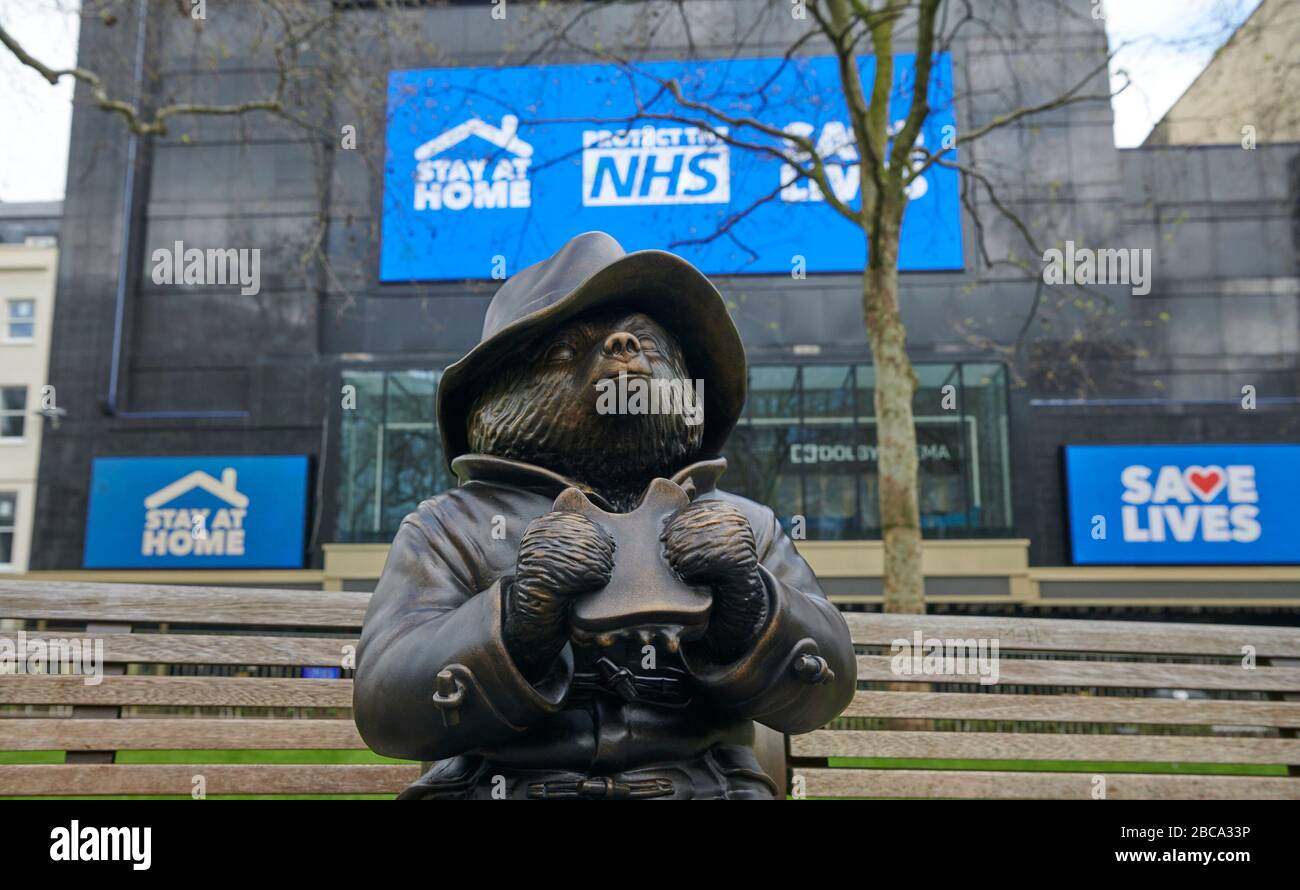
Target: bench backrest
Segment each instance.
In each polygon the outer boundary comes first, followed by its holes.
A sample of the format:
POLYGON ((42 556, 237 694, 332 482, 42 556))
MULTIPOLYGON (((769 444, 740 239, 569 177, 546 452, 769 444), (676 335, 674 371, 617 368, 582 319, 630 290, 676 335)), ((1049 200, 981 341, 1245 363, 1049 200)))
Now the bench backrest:
MULTIPOLYGON (((354 649, 369 595, 362 593, 53 582, 0 581, 0 619, 24 619, 23 641, 28 655, 53 641, 102 641, 106 675, 96 686, 73 674, 0 675, 0 720, 0 752, 67 752, 63 762, 0 763, 0 795, 192 795, 200 786, 206 795, 394 794, 419 775, 419 765, 396 763, 238 763, 217 752, 251 749, 301 751, 366 749, 351 719, 352 680, 342 676, 349 645, 354 649), (341 668, 338 680, 299 677, 301 667, 341 668), (220 676, 213 673, 280 674, 284 676, 220 676)), ((17 643, 18 630, 0 630, 0 638, 17 643)), ((285 754, 284 759, 312 760, 311 756, 285 754)))
MULTIPOLYGON (((843 717, 824 729, 788 740, 793 793, 807 796, 1124 798, 1209 797, 1241 798, 1300 797, 1300 739, 1300 628, 848 613, 859 656, 859 692, 843 717), (998 684, 984 687, 970 674, 898 673, 894 641, 920 639, 998 642, 998 684)), ((367 752, 352 722, 350 670, 335 680, 299 677, 301 667, 347 667, 370 595, 362 593, 0 580, 0 619, 21 619, 26 649, 58 641, 102 641, 107 676, 96 686, 73 674, 0 675, 0 751, 60 762, 0 762, 0 795, 191 795, 200 783, 206 794, 394 794, 419 775, 419 765, 381 762, 367 752), (251 749, 286 751, 356 751, 357 763, 237 763, 220 752, 251 749), (282 676, 228 676, 233 672, 282 676)), ((17 641, 19 631, 0 629, 0 640, 17 641)))
POLYGON ((847 617, 858 649, 859 691, 846 713, 827 728, 790 739, 792 791, 812 796, 963 798, 1300 798, 1300 739, 1300 629, 1288 627, 849 613, 847 617), (972 674, 915 672, 916 662, 894 660, 913 653, 919 633, 924 654, 933 640, 998 642, 998 684, 982 686, 972 674))

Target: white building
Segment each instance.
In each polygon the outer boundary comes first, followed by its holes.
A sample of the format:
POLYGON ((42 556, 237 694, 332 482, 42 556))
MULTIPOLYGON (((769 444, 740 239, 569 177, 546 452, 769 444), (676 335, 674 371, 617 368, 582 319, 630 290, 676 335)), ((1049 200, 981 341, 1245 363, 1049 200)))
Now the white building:
POLYGON ((61 205, 55 204, 0 204, 0 321, 0 572, 26 572, 32 545, 32 526, 41 441, 45 423, 42 410, 52 414, 55 404, 46 390, 58 261, 57 239, 47 232, 56 231, 61 205))

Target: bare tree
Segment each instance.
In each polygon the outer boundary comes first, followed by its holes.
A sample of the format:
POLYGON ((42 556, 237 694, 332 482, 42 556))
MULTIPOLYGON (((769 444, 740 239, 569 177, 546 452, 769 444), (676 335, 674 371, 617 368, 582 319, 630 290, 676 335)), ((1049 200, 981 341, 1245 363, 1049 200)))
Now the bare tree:
MULTIPOLYGON (((317 32, 331 22, 330 14, 320 14, 305 18, 279 0, 267 0, 267 7, 274 12, 283 27, 282 37, 273 47, 279 78, 274 90, 266 97, 230 104, 177 102, 167 103, 148 111, 142 108, 138 97, 113 95, 98 72, 79 66, 53 68, 36 58, 0 23, 0 44, 10 51, 19 62, 37 72, 53 86, 66 77, 85 85, 98 108, 121 117, 132 132, 138 135, 167 133, 169 118, 188 115, 235 116, 261 111, 289 116, 291 112, 286 97, 286 89, 291 78, 303 70, 298 55, 317 32)), ((84 18, 113 28, 118 22, 120 0, 91 0, 84 18)), ((182 3, 178 14, 189 17, 188 8, 182 3)))
MULTIPOLYGON (((1109 57, 1067 89, 1045 101, 1014 106, 955 135, 935 152, 917 144, 931 110, 932 68, 937 54, 946 50, 964 26, 991 27, 970 2, 942 0, 809 0, 775 5, 809 24, 791 38, 786 57, 828 47, 835 60, 860 169, 860 201, 844 201, 827 171, 833 154, 846 146, 829 146, 696 97, 677 79, 657 79, 660 87, 674 98, 678 110, 665 111, 637 96, 638 120, 667 120, 699 127, 735 148, 777 156, 792 174, 820 192, 829 208, 859 229, 867 247, 861 299, 875 374, 874 399, 878 441, 879 507, 884 555, 883 595, 886 612, 917 613, 925 611, 916 432, 912 407, 918 381, 908 353, 898 287, 900 237, 910 186, 935 164, 959 170, 963 177, 963 203, 969 213, 977 213, 969 188, 985 189, 991 211, 1007 219, 1023 236, 1030 253, 1014 259, 992 257, 979 237, 984 262, 1011 265, 1041 282, 1041 250, 1022 217, 997 195, 994 181, 971 164, 954 160, 953 151, 1034 116, 1080 102, 1108 103, 1113 93, 1105 86, 1109 57), (911 104, 900 124, 891 120, 890 101, 894 83, 894 53, 904 45, 916 53, 911 104), (860 56, 870 53, 876 63, 869 80, 863 77, 860 56)), ((594 4, 568 4, 570 15, 553 21, 553 41, 624 67, 629 75, 647 76, 629 57, 575 38, 575 23, 591 15, 594 4)), ((724 234, 757 205, 740 209, 703 241, 724 234)), ((685 6, 675 4, 691 41, 685 6)), ((1039 15, 1068 14, 1054 3, 1039 15)), ((763 200, 775 200, 779 187, 763 200)))

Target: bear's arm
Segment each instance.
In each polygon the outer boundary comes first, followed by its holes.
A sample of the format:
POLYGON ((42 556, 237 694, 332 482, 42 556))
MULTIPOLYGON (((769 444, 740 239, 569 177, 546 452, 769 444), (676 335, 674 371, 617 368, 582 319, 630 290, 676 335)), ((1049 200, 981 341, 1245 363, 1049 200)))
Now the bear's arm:
POLYGON ((847 624, 838 609, 827 599, 810 566, 800 556, 771 511, 751 502, 723 495, 745 510, 755 534, 761 574, 769 596, 769 619, 748 652, 730 664, 711 664, 696 650, 687 654, 688 667, 720 708, 739 717, 753 719, 783 733, 800 733, 815 730, 840 714, 852 698, 856 687, 856 661, 847 624), (821 656, 834 673, 834 679, 824 683, 808 683, 795 671, 795 663, 805 655, 821 656))
POLYGON ((506 650, 502 634, 502 581, 498 580, 482 590, 474 590, 464 565, 476 550, 471 541, 458 539, 452 529, 457 525, 475 527, 470 516, 459 517, 459 523, 444 520, 436 529, 428 529, 429 516, 411 515, 400 526, 365 618, 358 652, 354 691, 354 718, 365 743, 380 754, 406 759, 435 760, 502 743, 563 707, 572 675, 572 655, 567 646, 550 674, 533 686, 520 673, 506 650), (434 703, 435 679, 442 670, 450 670, 458 682, 460 706, 446 711, 434 703))

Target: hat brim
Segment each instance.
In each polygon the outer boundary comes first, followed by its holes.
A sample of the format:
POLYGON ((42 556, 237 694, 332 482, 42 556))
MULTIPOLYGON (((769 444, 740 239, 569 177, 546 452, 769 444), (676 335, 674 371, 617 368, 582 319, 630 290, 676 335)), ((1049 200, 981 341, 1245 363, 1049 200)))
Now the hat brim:
POLYGON ((652 316, 679 340, 691 378, 704 380, 704 426, 701 449, 704 456, 718 455, 740 416, 745 400, 747 377, 744 347, 723 299, 710 280, 686 260, 665 251, 648 250, 629 253, 592 274, 564 297, 510 324, 476 346, 468 354, 445 369, 437 391, 436 412, 446 463, 468 451, 467 415, 484 382, 501 363, 517 356, 516 349, 538 336, 587 311, 604 306, 625 306, 652 316))

